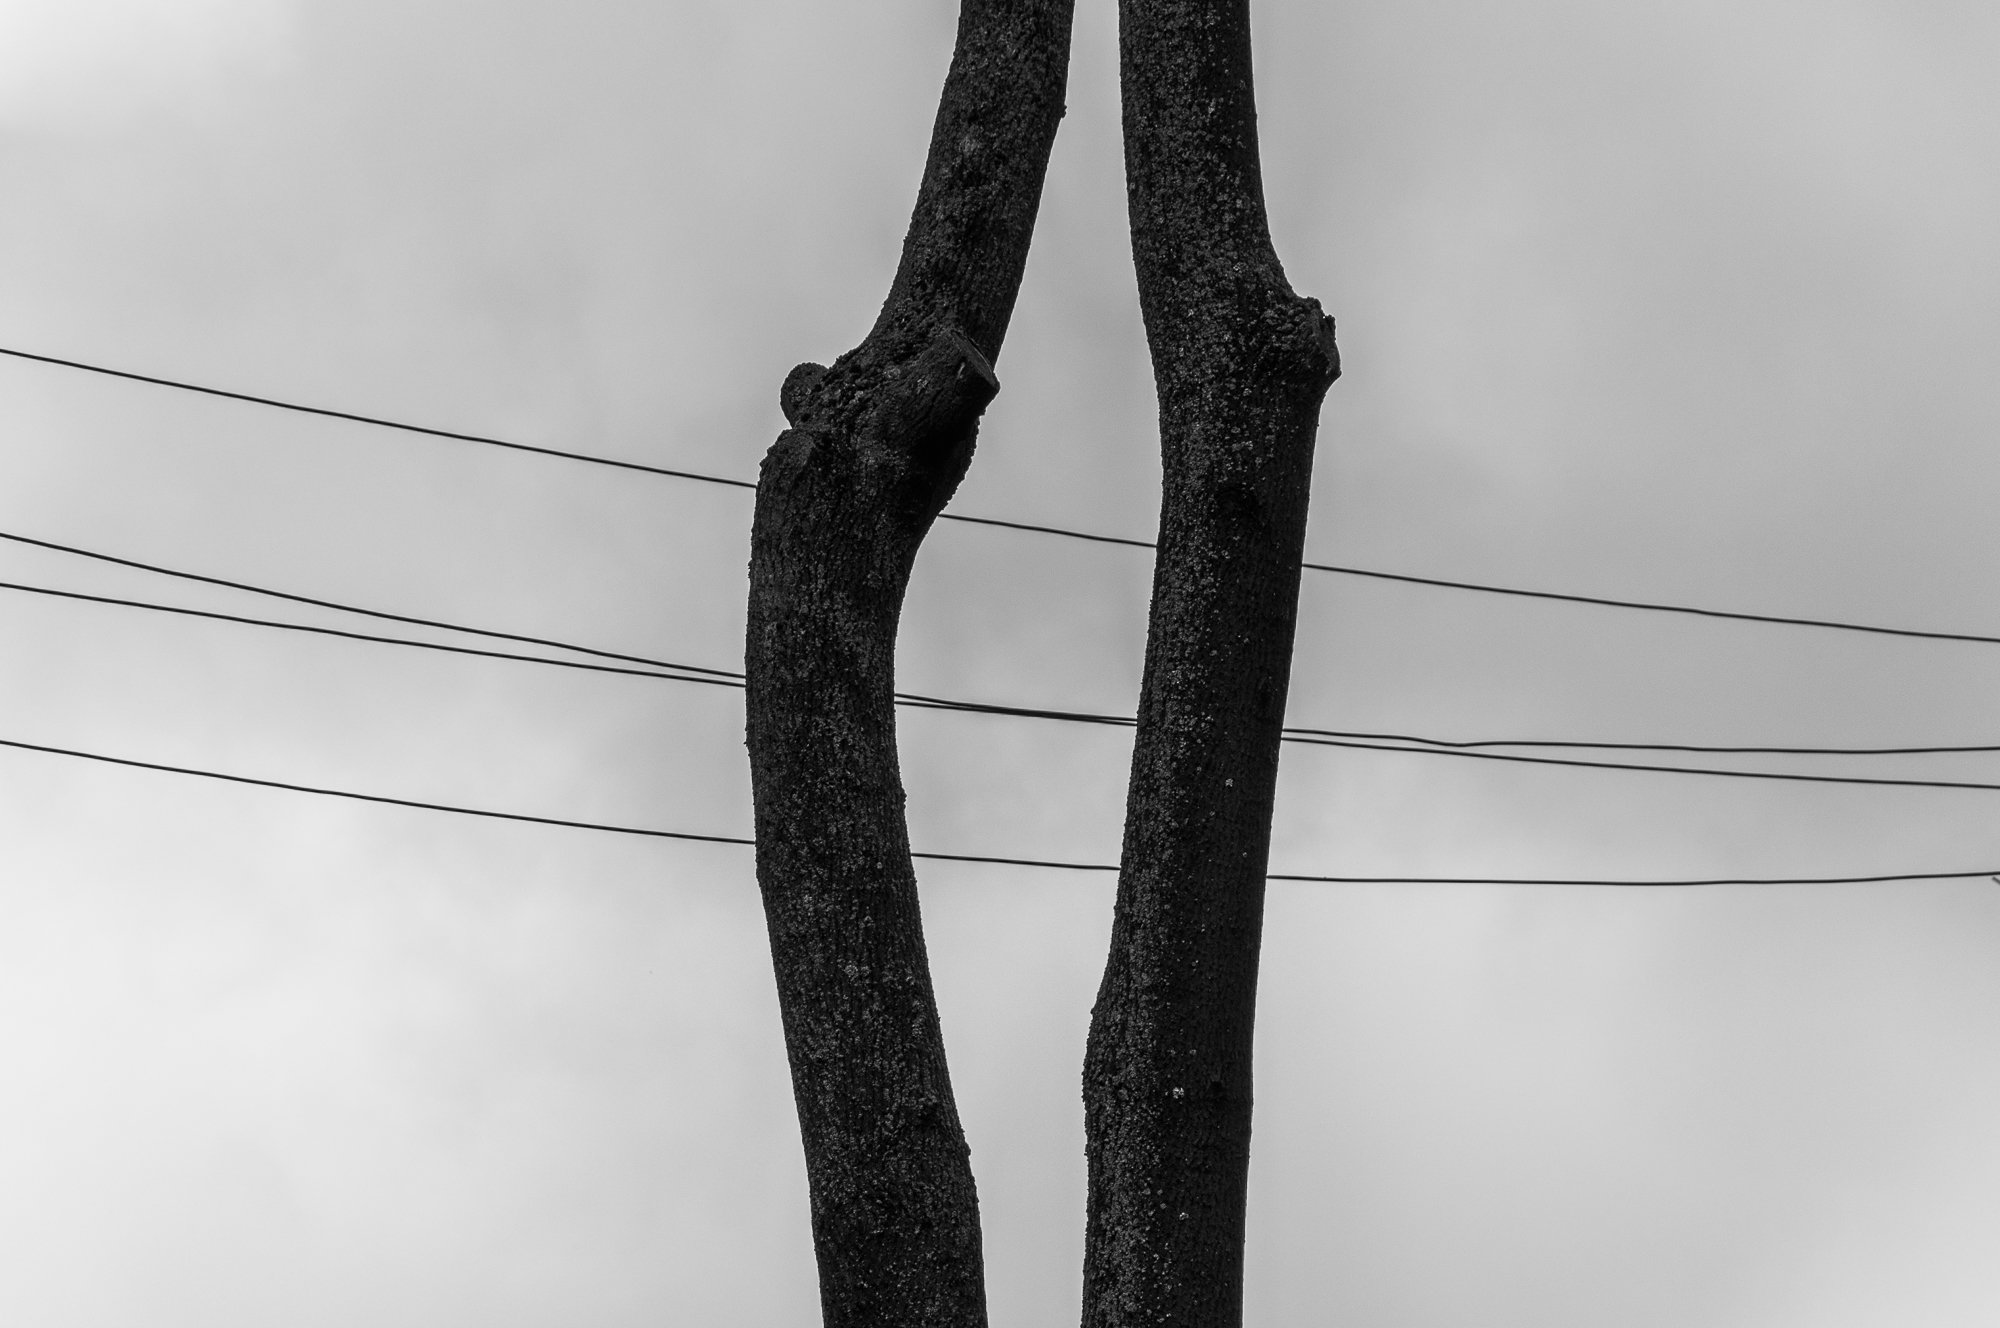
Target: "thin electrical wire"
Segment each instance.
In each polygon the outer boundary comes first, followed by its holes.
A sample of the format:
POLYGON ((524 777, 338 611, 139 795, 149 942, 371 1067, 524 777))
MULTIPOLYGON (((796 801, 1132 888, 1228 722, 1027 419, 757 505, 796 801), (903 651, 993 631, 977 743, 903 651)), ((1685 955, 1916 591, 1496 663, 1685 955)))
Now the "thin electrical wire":
POLYGON ((336 419, 404 432, 507 449, 674 478, 752 489, 756 483, 687 471, 433 427, 164 378, 0 346, 0 355, 106 376, 314 416, 336 419))
POLYGON ((1584 760, 1431 747, 1396 746, 1326 738, 1300 737, 1285 739, 1299 744, 1388 752, 1576 768, 1705 776, 1709 777, 1864 786, 2000 791, 2000 783, 1904 778, 1829 775, 1584 760))
POLYGON ((0 589, 124 608, 130 608, 193 618, 455 654, 538 664, 570 669, 741 688, 741 680, 708 675, 664 672, 665 662, 658 668, 640 668, 501 651, 360 632, 86 593, 21 583, 0 581, 0 589))
MULTIPOLYGON (((632 656, 612 656, 640 661, 655 667, 638 668, 477 648, 310 625, 0 580, 0 589, 110 606, 424 650, 612 674, 739 688, 745 686, 743 673, 632 656)), ((911 707, 1131 727, 1134 721, 1124 717, 953 700, 912 693, 896 693, 897 703, 911 707)), ((586 653, 611 654, 586 647, 540 638, 518 637, 466 627, 449 628, 453 630, 537 642, 586 653)), ((403 619, 443 628, 450 625, 423 619, 403 619)), ((332 608, 330 601, 291 597, 332 608)), ((255 589, 237 583, 237 589, 255 589)))
POLYGON ((1884 746, 1694 744, 1690 743, 1545 739, 1500 739, 1450 740, 1410 734, 1338 730, 1304 727, 1286 727, 1287 740, 1300 741, 1314 737, 1416 744, 1446 748, 1540 748, 1671 752, 1732 755, 1869 756, 1963 754, 2000 752, 2000 743, 1884 746))
POLYGON ((678 664, 635 655, 570 644, 553 639, 454 624, 438 620, 374 609, 260 586, 254 584, 175 569, 0 530, 0 540, 21 544, 159 575, 372 618, 500 640, 567 650, 600 658, 689 672, 741 678, 741 674, 699 666, 678 664))
POLYGON ((1158 548, 1156 542, 1126 537, 1101 534, 1045 525, 947 512, 940 513, 940 519, 1019 531, 1044 534, 1083 541, 1151 550, 1158 548))
MULTIPOLYGON (((1 539, 165 576, 374 618, 502 640, 539 645, 650 667, 637 669, 594 665, 581 662, 340 630, 10 582, 0 582, 2 589, 275 629, 296 631, 415 648, 596 671, 743 687, 744 673, 599 649, 549 638, 498 631, 372 609, 171 568, 2 531, 1 539)), ((899 705, 1130 727, 1134 721, 1124 717, 966 701, 896 692, 899 705)))
MULTIPOLYGON (((17 750, 289 792, 458 815, 635 836, 755 847, 751 838, 595 822, 501 811, 310 785, 0 738, 0 746, 17 750)), ((1627 887, 1646 888, 1734 885, 1832 885, 1991 878, 2000 883, 2000 868, 1992 869, 1812 877, 1732 877, 1666 879, 1491 877, 1436 877, 1268 873, 1266 880, 1285 882, 1371 884, 1460 884, 1627 887)), ((1098 873, 1116 873, 1117 865, 1001 856, 912 851, 915 859, 1098 873)))
POLYGON ((0 738, 0 746, 126 767, 335 798, 453 814, 613 833, 726 844, 755 845, 749 838, 617 825, 484 809, 262 778, 0 738))
MULTIPOLYGON (((1620 609, 1958 643, 2000 645, 2000 635, 1894 627, 1841 620, 1717 609, 1663 602, 1532 589, 1308 561, 1301 564, 1306 570, 1444 589, 1620 609)), ((116 378, 279 409, 445 439, 473 443, 685 480, 755 490, 755 482, 699 472, 674 469, 421 425, 213 387, 0 346, 0 355, 116 378)), ((1157 547, 1153 541, 1088 532, 1070 528, 945 512, 942 519, 1092 542, 1150 549, 1157 547)))
POLYGON ((1265 880, 1288 882, 1374 884, 1602 886, 1634 888, 1693 887, 1736 885, 1826 885, 1986 879, 2000 883, 2000 873, 1986 870, 1897 873, 1849 876, 1680 878, 1676 879, 1469 877, 1347 876, 1284 874, 1268 874, 1265 880))
MULTIPOLYGON (((1855 755, 1961 754, 2000 751, 2000 744, 1869 748, 1620 743, 1534 739, 1447 740, 1414 735, 1286 727, 1281 740, 1300 744, 1445 755, 1627 771, 1855 784, 1987 789, 2000 785, 1967 782, 1810 775, 1501 755, 1473 749, 1496 747, 1572 748, 1726 754, 1855 755)), ((385 636, 2 581, 0 589, 111 606, 426 650, 614 674, 740 688, 744 685, 741 673, 648 660, 654 668, 632 668, 385 636), (663 670, 699 668, 699 673, 676 673, 663 670)), ((1135 722, 1132 717, 966 701, 898 691, 897 704, 911 707, 1130 728, 1135 722)), ((584 652, 586 647, 556 643, 584 652)))
POLYGON ((1667 603, 1537 590, 1381 571, 1339 565, 1308 562, 1301 564, 1305 569, 1424 586, 1622 609, 1695 616, 1714 619, 1834 630, 1895 637, 1983 644, 2000 644, 2000 635, 1993 635, 1892 627, 1837 620, 1725 610, 1667 603))
MULTIPOLYGON (((0 580, 0 589, 116 607, 418 649, 611 674, 743 688, 743 673, 618 654, 544 638, 526 637, 337 605, 332 602, 269 590, 113 559, 167 575, 181 576, 312 604, 479 635, 544 644, 575 651, 637 661, 654 667, 636 668, 469 647, 310 625, 0 580)), ((1130 717, 974 702, 901 692, 894 694, 898 704, 912 707, 1127 727, 1135 723, 1130 717)))

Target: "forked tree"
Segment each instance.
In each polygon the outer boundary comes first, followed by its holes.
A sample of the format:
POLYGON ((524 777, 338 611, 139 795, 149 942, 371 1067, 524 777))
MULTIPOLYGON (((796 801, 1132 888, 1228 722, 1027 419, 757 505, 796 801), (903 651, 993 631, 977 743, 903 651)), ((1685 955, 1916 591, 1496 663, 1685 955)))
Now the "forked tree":
MULTIPOLYGON (((900 610, 918 545, 966 472, 1022 274, 1063 99, 1073 0, 966 0, 901 263, 874 328, 829 367, 798 365, 780 390, 788 427, 763 460, 754 518, 745 669, 758 865, 807 1169, 824 1320, 835 1328, 986 1323, 976 1190, 950 1084, 923 937, 895 743, 893 653, 900 610)), ((1084 1077, 1089 1178, 1083 1318, 1086 1327, 1238 1324, 1251 1106, 1251 1045, 1264 883, 1319 403, 1339 371, 1331 319, 1290 289, 1269 239, 1258 164, 1247 0, 1120 0, 1124 148, 1133 252, 1159 404, 1164 494, 1110 957, 1092 1020, 1084 1077)))

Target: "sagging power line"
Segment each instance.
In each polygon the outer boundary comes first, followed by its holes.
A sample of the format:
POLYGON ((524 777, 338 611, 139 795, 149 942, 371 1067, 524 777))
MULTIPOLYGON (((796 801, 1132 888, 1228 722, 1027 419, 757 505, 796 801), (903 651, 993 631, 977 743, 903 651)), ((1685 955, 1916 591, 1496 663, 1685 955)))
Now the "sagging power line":
MULTIPOLYGON (((302 414, 688 481, 754 490, 753 481, 520 442, 203 385, 1 346, 2 356, 302 414)), ((2000 645, 2000 635, 1895 627, 1844 620, 1732 610, 1637 599, 1552 591, 1307 561, 1301 565, 1311 571, 1459 591, 1724 620, 1976 644, 2000 645)), ((1146 549, 1157 547, 1153 541, 1041 524, 947 512, 940 519, 1090 542, 1146 549)))
MULTIPOLYGON (((631 826, 511 812, 318 786, 0 738, 0 747, 143 770, 275 790, 425 811, 623 835, 739 846, 755 846, 748 837, 631 826)), ((1268 873, 1266 880, 1285 882, 1342 884, 1602 886, 1660 888, 1736 885, 1825 885, 1936 881, 2000 877, 2000 868, 1839 876, 1733 877, 1654 879, 1636 878, 1434 877, 1268 873)), ((915 859, 1093 873, 1117 872, 1115 864, 922 851, 911 852, 915 859)))
MULTIPOLYGON (((1868 755, 1969 754, 2000 750, 2000 744, 1876 747, 1753 746, 1515 739, 1449 740, 1416 735, 1287 726, 1282 740, 1299 744, 1620 771, 1868 786, 2000 790, 2000 784, 1974 781, 1811 774, 1603 761, 1497 753, 1485 748, 1516 747, 1684 752, 1693 754, 1868 755)), ((0 582, 0 589, 124 608, 425 650, 613 674, 737 688, 743 687, 742 673, 606 651, 540 638, 451 625, 428 619, 353 608, 320 598, 293 595, 103 555, 90 555, 164 574, 417 624, 546 645, 648 665, 641 668, 461 646, 273 620, 11 582, 0 582)), ((1131 716, 986 703, 899 692, 896 703, 909 707, 1129 728, 1135 723, 1131 716)), ((45 547, 84 552, 42 541, 28 541, 45 547)), ((0 531, 0 539, 23 539, 0 531)))
POLYGON ((595 657, 656 668, 727 677, 741 675, 694 665, 682 665, 630 654, 571 644, 550 638, 454 624, 440 620, 382 610, 256 585, 251 583, 182 570, 0 530, 0 540, 163 576, 391 622, 575 652, 595 657))

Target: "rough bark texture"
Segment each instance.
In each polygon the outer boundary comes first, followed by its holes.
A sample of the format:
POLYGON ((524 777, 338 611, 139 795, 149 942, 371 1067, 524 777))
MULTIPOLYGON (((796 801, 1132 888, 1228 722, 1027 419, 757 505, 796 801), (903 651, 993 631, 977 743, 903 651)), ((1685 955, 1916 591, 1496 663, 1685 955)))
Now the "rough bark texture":
POLYGON ((978 1211, 966 1144, 951 1092, 921 926, 895 742, 892 659, 900 609, 917 546, 969 465, 978 417, 998 388, 992 369, 1014 305, 1064 96, 1071 0, 965 0, 926 168, 899 269, 877 322, 863 343, 828 367, 798 365, 779 393, 789 427, 763 460, 754 516, 746 657, 747 729, 755 800, 757 865, 806 1160, 824 1320, 828 1326, 973 1325, 986 1323, 978 1211))
POLYGON ((1290 289, 1269 239, 1257 155, 1247 0, 1121 0, 1121 74, 1130 228, 1159 404, 1164 475, 1159 543, 1111 952, 1093 1016, 1084 1077, 1089 1183, 1083 1324, 1088 1328, 1168 1324, 1189 1328, 1240 1324, 1243 1241, 1251 1114, 1251 1048, 1264 886, 1319 404, 1339 370, 1331 318, 1290 289))

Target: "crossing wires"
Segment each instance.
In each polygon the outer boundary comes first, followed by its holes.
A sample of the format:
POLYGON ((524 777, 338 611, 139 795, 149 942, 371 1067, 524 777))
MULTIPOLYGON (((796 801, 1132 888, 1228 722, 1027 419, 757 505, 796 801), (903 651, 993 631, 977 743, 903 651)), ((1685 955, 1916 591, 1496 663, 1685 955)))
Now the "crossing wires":
MULTIPOLYGON (((730 688, 743 687, 742 672, 610 650, 549 637, 482 627, 365 606, 180 569, 2 530, 0 540, 143 572, 387 622, 537 649, 533 652, 386 635, 1 580, 0 590, 247 626, 490 659, 730 688)), ((1287 727, 1285 742, 1349 749, 1624 772, 1884 787, 2000 791, 2000 782, 1758 770, 1579 757, 1578 752, 1841 757, 1955 754, 2000 751, 2000 743, 1872 746, 1720 744, 1548 738, 1442 738, 1416 734, 1287 727)), ((161 377, 1 346, 1 356, 253 405, 695 483, 752 490, 750 481, 509 440, 161 377)), ((1516 587, 1307 561, 1304 570, 1428 587, 1611 608, 1971 644, 2000 644, 2000 636, 1972 632, 1931 630, 1516 587)), ((0 746, 216 780, 426 810, 608 832, 731 844, 749 844, 743 837, 650 829, 503 812, 328 788, 2 739, 0 746)), ((1004 704, 899 692, 894 699, 901 706, 1129 729, 1131 716, 1004 704)), ((944 513, 946 520, 1077 541, 1151 549, 1152 541, 1008 519, 944 513)), ((1520 878, 1380 878, 1279 874, 1273 880, 1442 882, 1538 884, 1722 884, 1724 880, 1578 881, 1520 878)), ((1769 883, 1814 883, 1971 878, 1991 873, 1958 871, 1874 876, 1759 878, 1769 883)), ((918 857, 1081 871, 1115 871, 1108 865, 919 852, 918 857)))
MULTIPOLYGON (((753 490, 753 481, 537 445, 214 387, 2 346, 0 355, 154 386, 436 438, 510 450, 690 482, 753 490)), ((1747 611, 1629 598, 1593 595, 1421 575, 1306 560, 1301 567, 1309 571, 1435 588, 1628 610, 1908 638, 2000 646, 2000 635, 1966 631, 1920 629, 1805 616, 1747 611)), ((945 512, 940 519, 1093 543, 1152 550, 1154 541, 1016 520, 945 512)))

